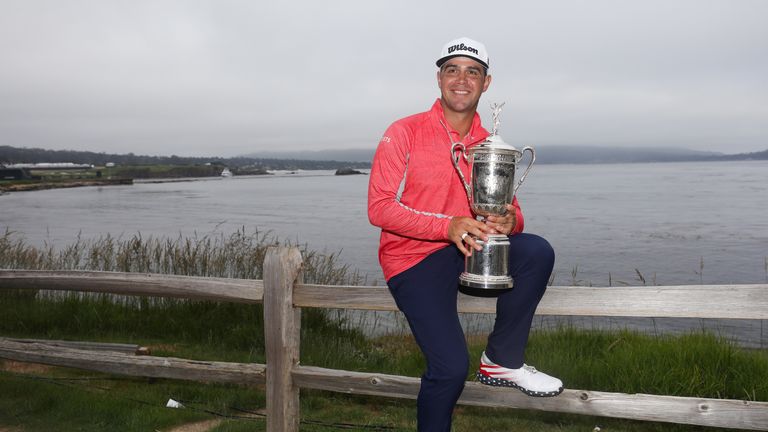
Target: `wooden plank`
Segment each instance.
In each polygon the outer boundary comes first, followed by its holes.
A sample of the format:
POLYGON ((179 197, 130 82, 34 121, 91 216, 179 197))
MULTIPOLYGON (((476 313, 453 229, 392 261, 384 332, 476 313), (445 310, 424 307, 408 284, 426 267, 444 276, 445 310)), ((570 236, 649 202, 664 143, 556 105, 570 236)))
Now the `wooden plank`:
MULTIPOLYGON (((768 319, 768 284, 747 285, 592 287, 549 287, 537 310, 540 315, 719 318, 750 319, 768 319)), ((264 281, 252 280, 131 273, 103 272, 0 270, 0 289, 42 289, 104 292, 116 294, 184 298, 253 303, 262 301, 264 281)), ((391 311, 397 309, 386 287, 354 286, 338 286, 298 284, 295 290, 294 305, 298 307, 312 307, 381 310, 391 311)), ((495 313, 494 299, 459 295, 459 312, 495 313)))
POLYGON ((5 338, 9 341, 23 343, 37 343, 44 344, 49 346, 70 348, 94 351, 104 351, 121 352, 127 354, 136 354, 141 347, 136 344, 110 343, 100 342, 78 341, 51 340, 41 339, 33 339, 5 338))
MULTIPOLYGON (((741 319, 768 319, 768 284, 749 285, 658 286, 606 287, 549 287, 535 313, 541 315, 656 317, 728 318, 741 319)), ((297 284, 294 295, 294 305, 298 307, 317 307, 392 311, 397 309, 386 287, 338 286, 297 284)), ((459 294, 459 311, 466 313, 495 313, 495 299, 470 296, 459 294)))
POLYGON ((266 379, 267 387, 266 401, 267 425, 267 432, 298 432, 300 416, 299 387, 294 384, 291 373, 292 369, 299 363, 300 354, 299 350, 300 332, 300 309, 293 307, 292 302, 294 285, 299 275, 303 259, 298 249, 294 247, 270 247, 267 251, 264 263, 264 322, 266 357, 268 366, 266 379))
POLYGON ((40 343, 23 343, 0 338, 0 358, 17 361, 36 363, 74 368, 128 376, 164 378, 195 381, 250 384, 261 384, 265 382, 266 366, 261 364, 251 364, 189 360, 169 357, 139 356, 115 352, 85 350, 52 346, 40 343))
POLYGON ((294 289, 294 297, 293 302, 295 307, 308 307, 391 311, 398 311, 397 307, 387 287, 327 285, 307 284, 297 284, 294 289))
MULTIPOLYGON (((754 402, 734 400, 614 393, 567 389, 561 395, 551 398, 533 398, 513 389, 488 387, 476 382, 468 382, 459 400, 458 404, 502 408, 526 409, 651 421, 729 428, 768 430, 768 402, 754 402)), ((354 372, 305 366, 298 366, 293 371, 294 381, 301 387, 353 394, 358 394, 415 399, 418 393, 420 378, 373 373, 354 372)))
POLYGON ((115 272, 77 271, 40 271, 18 270, 0 270, 0 289, 58 290, 91 292, 127 295, 180 298, 247 303, 260 303, 263 297, 263 281, 257 280, 152 274, 115 272))
POLYGON ((560 396, 553 398, 533 398, 525 396, 520 392, 502 388, 490 388, 479 383, 473 382, 467 384, 459 403, 489 407, 531 409, 536 410, 669 423, 752 430, 766 430, 768 426, 768 402, 763 402, 657 395, 616 393, 582 390, 565 390, 560 396))
POLYGON ((554 287, 548 289, 536 312, 543 315, 582 315, 650 317, 745 319, 768 319, 768 284, 753 284, 751 285, 705 285, 683 286, 640 286, 618 287, 554 287))

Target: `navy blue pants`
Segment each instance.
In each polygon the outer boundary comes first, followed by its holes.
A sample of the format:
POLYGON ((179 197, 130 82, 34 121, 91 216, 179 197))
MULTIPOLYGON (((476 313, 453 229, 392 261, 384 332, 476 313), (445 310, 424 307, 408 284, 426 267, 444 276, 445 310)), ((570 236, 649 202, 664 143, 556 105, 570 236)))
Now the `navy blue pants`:
MULTIPOLYGON (((450 431, 453 409, 464 387, 469 367, 469 357, 464 334, 457 314, 458 277, 464 269, 464 255, 452 244, 433 253, 413 267, 391 278, 387 283, 398 307, 405 315, 414 336, 426 359, 426 370, 422 377, 417 403, 418 431, 450 431)), ((498 293, 494 328, 487 340, 486 355, 495 363, 510 368, 518 368, 523 365, 525 349, 534 312, 545 291, 554 263, 554 251, 546 240, 536 235, 522 233, 510 236, 509 272, 514 279, 514 289, 493 291, 498 293)))

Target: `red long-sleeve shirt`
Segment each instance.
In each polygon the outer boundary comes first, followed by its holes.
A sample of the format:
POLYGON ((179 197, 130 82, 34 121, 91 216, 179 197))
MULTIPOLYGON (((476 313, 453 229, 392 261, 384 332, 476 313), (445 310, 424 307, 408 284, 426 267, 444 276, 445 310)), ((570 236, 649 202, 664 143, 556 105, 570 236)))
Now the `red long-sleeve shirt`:
MULTIPOLYGON (((398 120, 389 127, 380 141, 373 160, 368 189, 368 214, 371 224, 382 228, 380 240, 379 259, 386 280, 416 264, 433 252, 449 245, 448 228, 451 218, 455 216, 473 216, 465 190, 452 162, 451 146, 455 142, 461 142, 469 148, 483 141, 489 134, 482 126, 479 115, 475 114, 469 133, 463 138, 451 127, 445 119, 439 98, 429 111, 398 120)), ((514 202, 517 220, 513 233, 522 232, 524 225, 523 216, 515 197, 514 202)), ((460 165, 465 177, 469 181, 469 168, 467 162, 461 158, 460 165)))

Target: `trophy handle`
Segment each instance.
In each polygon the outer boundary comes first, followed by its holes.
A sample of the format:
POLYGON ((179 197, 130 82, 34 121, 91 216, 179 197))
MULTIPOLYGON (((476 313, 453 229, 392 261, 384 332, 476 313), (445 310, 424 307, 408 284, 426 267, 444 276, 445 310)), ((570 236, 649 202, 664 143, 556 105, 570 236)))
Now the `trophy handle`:
POLYGON ((521 177, 519 181, 515 186, 513 190, 513 196, 515 195, 518 189, 523 183, 531 168, 535 161, 535 152, 533 148, 529 146, 523 147, 522 154, 526 151, 530 151, 531 155, 531 159, 524 173, 521 177))
POLYGON ((471 190, 470 186, 467 182, 459 166, 459 162, 461 157, 463 156, 464 160, 468 160, 465 146, 461 143, 455 143, 451 148, 451 157, 455 168, 460 177, 462 183, 465 189, 466 194, 471 206, 471 190))

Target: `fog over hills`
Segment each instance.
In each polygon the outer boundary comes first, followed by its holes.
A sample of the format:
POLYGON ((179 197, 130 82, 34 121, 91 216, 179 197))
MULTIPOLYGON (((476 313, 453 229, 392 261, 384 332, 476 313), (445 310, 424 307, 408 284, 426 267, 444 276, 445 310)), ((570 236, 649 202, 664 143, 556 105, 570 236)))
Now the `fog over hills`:
MULTIPOLYGON (((375 150, 371 148, 363 149, 331 150, 292 152, 270 152, 256 153, 227 158, 215 156, 206 157, 152 156, 130 154, 112 154, 81 151, 15 147, 0 145, 0 166, 16 163, 64 162, 103 165, 110 162, 122 165, 148 165, 155 164, 178 165, 220 164, 232 167, 256 167, 267 170, 275 170, 361 168, 369 168, 375 150)), ((742 160, 768 160, 768 150, 750 153, 730 154, 689 150, 680 148, 640 147, 636 148, 563 145, 541 145, 535 147, 538 164, 638 163, 646 162, 717 161, 742 160)), ((450 157, 447 151, 445 157, 450 157)))
POLYGON ((312 151, 277 151, 259 152, 242 155, 243 157, 273 159, 291 159, 302 160, 335 161, 366 162, 371 162, 376 148, 360 148, 358 149, 335 149, 312 151))

